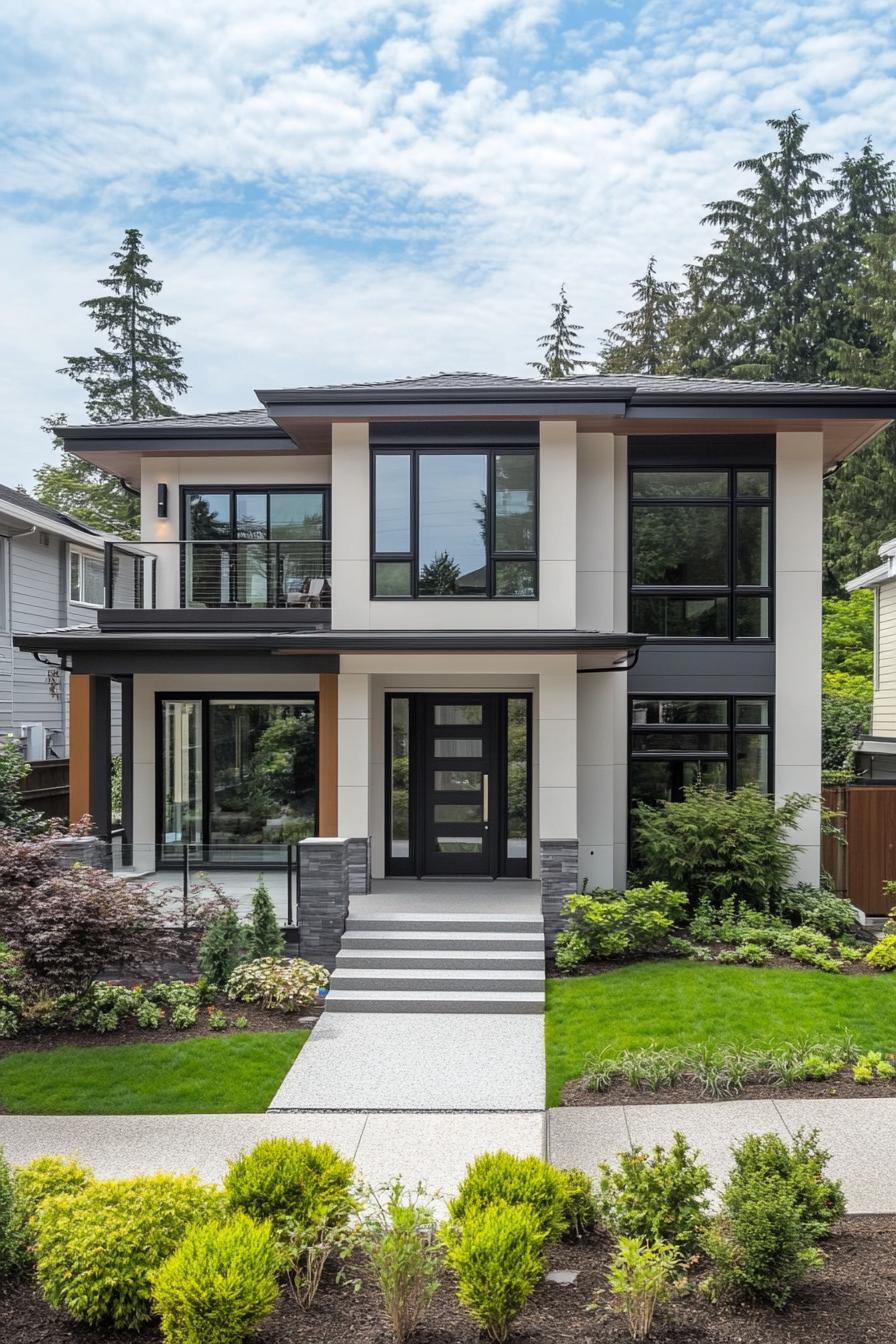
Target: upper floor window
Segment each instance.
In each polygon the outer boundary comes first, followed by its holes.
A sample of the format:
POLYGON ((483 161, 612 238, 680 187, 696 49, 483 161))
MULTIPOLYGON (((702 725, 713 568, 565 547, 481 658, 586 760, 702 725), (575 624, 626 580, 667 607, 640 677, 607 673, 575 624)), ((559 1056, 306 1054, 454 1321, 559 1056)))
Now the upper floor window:
POLYGON ((633 469, 631 473, 631 598, 630 629, 668 638, 707 638, 721 640, 768 640, 772 633, 771 529, 772 473, 768 468, 633 469))
POLYGON ((431 449, 374 450, 373 456, 373 496, 371 594, 378 598, 459 597, 535 598, 537 594, 537 451, 501 448, 442 451, 431 449))
POLYGON ((69 568, 69 594, 71 603, 100 607, 104 606, 104 562, 102 557, 71 548, 69 568))

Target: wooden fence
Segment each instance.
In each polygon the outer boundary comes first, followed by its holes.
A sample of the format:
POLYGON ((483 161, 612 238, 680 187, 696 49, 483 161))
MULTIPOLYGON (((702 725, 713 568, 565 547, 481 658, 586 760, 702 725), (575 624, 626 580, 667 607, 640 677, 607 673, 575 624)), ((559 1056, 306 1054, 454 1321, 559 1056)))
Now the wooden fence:
POLYGON ((24 803, 29 807, 44 813, 48 817, 61 819, 68 823, 69 805, 69 759, 30 762, 30 771, 20 786, 24 803))
POLYGON ((835 823, 845 839, 845 844, 835 836, 825 835, 822 839, 822 862, 836 889, 867 915, 876 917, 886 915, 896 901, 883 895, 883 882, 896 880, 896 786, 856 784, 823 789, 825 805, 833 812, 840 814, 835 823))

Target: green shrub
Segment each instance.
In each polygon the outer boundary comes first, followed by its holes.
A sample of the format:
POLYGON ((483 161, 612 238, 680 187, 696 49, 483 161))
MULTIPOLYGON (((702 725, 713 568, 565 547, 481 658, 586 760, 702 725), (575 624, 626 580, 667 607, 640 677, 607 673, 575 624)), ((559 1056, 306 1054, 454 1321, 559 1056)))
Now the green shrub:
POLYGON ((153 1305, 161 1320, 163 1338, 173 1344, 237 1344, 253 1332, 271 1310, 277 1298, 281 1252, 269 1224, 256 1222, 244 1213, 236 1213, 224 1221, 193 1225, 177 1248, 152 1276, 153 1305))
POLYGON ((797 942, 790 948, 790 956, 802 963, 824 972, 831 973, 839 973, 842 969, 842 962, 829 955, 801 942, 797 942))
POLYGON ((384 1201, 373 1191, 373 1212, 362 1221, 358 1241, 367 1259, 383 1301, 384 1311, 394 1339, 403 1344, 419 1325, 438 1287, 441 1248, 434 1236, 435 1217, 423 1186, 410 1193, 397 1181, 386 1189, 384 1201))
POLYGON ((649 886, 632 888, 620 893, 604 890, 571 894, 566 900, 562 911, 569 925, 556 939, 555 956, 558 969, 569 970, 587 959, 638 955, 661 948, 686 909, 687 899, 683 892, 672 890, 660 881, 649 886))
POLYGON ((817 888, 807 884, 798 884, 784 892, 781 908, 782 913, 798 926, 811 928, 827 936, 829 941, 836 941, 849 935, 854 931, 856 923, 852 907, 848 900, 825 888, 817 888))
POLYGON ((207 1020, 209 1029, 213 1031, 222 1031, 227 1029, 229 1022, 225 1013, 219 1009, 211 1007, 207 1009, 207 1020))
POLYGON ((109 1324, 119 1329, 136 1329, 151 1318, 151 1275, 173 1253, 191 1224, 208 1222, 221 1214, 221 1198, 217 1191, 201 1184, 195 1176, 176 1176, 162 1173, 149 1177, 92 1182, 76 1193, 52 1197, 44 1202, 38 1222, 36 1242, 37 1279, 50 1305, 66 1309, 76 1321, 89 1325, 109 1324))
POLYGON ((614 1235, 644 1239, 652 1244, 666 1242, 685 1255, 696 1246, 707 1222, 708 1203, 706 1194, 711 1185, 708 1169, 700 1163, 681 1133, 676 1132, 668 1152, 659 1144, 648 1154, 638 1147, 619 1154, 619 1165, 616 1169, 602 1162, 597 1200, 598 1214, 604 1224, 614 1235))
POLYGON ((793 1192, 784 1180, 776 1178, 735 1193, 725 1190, 719 1217, 704 1237, 703 1248, 712 1263, 712 1271, 707 1286, 712 1297, 747 1296, 765 1300, 778 1309, 783 1308, 808 1269, 821 1264, 821 1256, 801 1215, 793 1192))
POLYGON ((328 972, 321 966, 310 963, 300 958, 279 958, 267 957, 242 964, 233 971, 227 983, 227 994, 230 999, 250 1003, 260 1003, 265 1009, 295 1012, 316 1002, 318 988, 326 986, 329 980, 328 972))
POLYGON ((593 1182, 586 1172, 578 1169, 561 1169, 560 1173, 563 1186, 563 1198, 562 1211, 568 1234, 580 1237, 596 1228, 597 1210, 593 1182))
POLYGON ((496 1204, 472 1211, 447 1240, 447 1262, 457 1277, 458 1298, 495 1344, 505 1344, 512 1324, 544 1273, 544 1228, 534 1209, 527 1204, 496 1204))
POLYGON ((745 964, 755 966, 766 965, 771 959, 771 952, 766 948, 755 942, 743 942, 732 948, 724 949, 720 952, 717 959, 720 963, 745 964))
POLYGON ((137 1024, 142 1028, 152 1030, 158 1029, 164 1017, 163 1011, 159 1005, 145 996, 141 996, 141 1001, 135 1006, 134 1015, 137 1024))
POLYGON ((3 1004, 0 1008, 0 1038, 11 1039, 18 1035, 21 1025, 21 1015, 13 1006, 3 1004))
POLYGON ((262 1140, 249 1152, 230 1163, 223 1183, 229 1206, 259 1220, 269 1219, 286 1255, 288 1280, 300 1307, 307 1308, 314 1299, 326 1261, 343 1238, 349 1219, 359 1208, 351 1193, 355 1167, 327 1144, 281 1138, 262 1140))
POLYGON ((789 837, 804 810, 815 804, 814 796, 791 794, 780 802, 751 786, 729 793, 710 788, 685 788, 683 801, 639 806, 635 809, 635 853, 640 877, 686 891, 694 906, 703 900, 716 908, 728 897, 744 907, 776 912, 789 885, 798 853, 789 837))
POLYGON ((854 1082, 863 1083, 870 1083, 876 1075, 880 1079, 889 1080, 896 1076, 896 1069, 890 1060, 884 1058, 883 1054, 877 1050, 861 1054, 855 1064, 853 1071, 854 1082))
POLYGON ((733 1150, 734 1166, 726 1187, 725 1196, 729 1206, 774 1182, 781 1182, 792 1195, 794 1207, 811 1240, 815 1241, 827 1235, 831 1226, 846 1211, 840 1183, 824 1176, 829 1154, 819 1148, 817 1131, 804 1132, 800 1129, 789 1146, 776 1134, 749 1135, 733 1150))
POLYGON ((456 1222, 461 1224, 484 1209, 497 1204, 530 1206, 546 1240, 557 1241, 566 1231, 568 1225, 565 1210, 568 1187, 561 1170, 535 1156, 519 1157, 503 1151, 480 1155, 469 1164, 456 1196, 448 1205, 449 1216, 456 1222))
POLYGON ((607 1278, 613 1309, 624 1316, 632 1339, 638 1341, 648 1338, 657 1304, 672 1296, 679 1259, 675 1248, 663 1242, 651 1244, 631 1237, 620 1237, 609 1270, 607 1278))
POLYGON ((268 957, 281 958, 284 952, 284 941, 274 908, 263 877, 259 877, 252 896, 251 908, 244 932, 245 955, 250 961, 268 957))
POLYGON ((185 1003, 179 1003, 173 1010, 170 1018, 172 1027, 177 1030, 186 1030, 195 1025, 198 1016, 197 1009, 185 1003))
POLYGON ((204 997, 205 981, 201 980, 194 983, 182 981, 161 981, 156 983, 147 991, 147 995, 152 1001, 172 1009, 182 1005, 198 1009, 201 1005, 204 997))
POLYGON ((211 984, 223 988, 243 957, 245 946, 245 933, 234 910, 231 906, 218 915, 210 922, 201 939, 198 955, 198 967, 211 984))
POLYGON ((13 1177, 2 1148, 0 1148, 0 1280, 13 1272, 20 1265, 21 1249, 21 1225, 17 1215, 15 1201, 13 1177))
POLYGON ((38 1215, 45 1201, 58 1195, 73 1194, 86 1187, 94 1178, 92 1170, 80 1164, 76 1159, 53 1156, 41 1156, 15 1170, 13 1178, 17 1219, 21 1230, 22 1250, 26 1258, 33 1258, 38 1215))
POLYGON ((878 940, 865 958, 866 963, 882 971, 896 971, 896 934, 887 934, 878 940))

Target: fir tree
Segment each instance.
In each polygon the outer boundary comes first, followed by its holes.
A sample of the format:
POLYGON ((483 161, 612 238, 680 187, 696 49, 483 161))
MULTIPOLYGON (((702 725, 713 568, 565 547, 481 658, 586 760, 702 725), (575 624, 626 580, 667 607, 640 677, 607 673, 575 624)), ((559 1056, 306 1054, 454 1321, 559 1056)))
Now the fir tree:
POLYGON ((542 359, 529 362, 528 366, 534 368, 541 378, 553 380, 563 378, 573 374, 580 368, 593 367, 593 362, 580 358, 584 348, 577 338, 577 333, 581 331, 581 326, 570 321, 571 307, 563 284, 560 289, 558 301, 552 305, 555 314, 548 331, 536 341, 542 353, 542 359))
POLYGON ((457 580, 462 576, 460 567, 447 551, 443 551, 422 567, 420 575, 419 593, 430 595, 443 595, 456 593, 457 580))
POLYGON ((620 312, 621 321, 607 332, 604 338, 598 366, 602 373, 624 373, 661 374, 669 372, 673 360, 670 333, 678 308, 679 287, 676 283, 660 281, 656 275, 656 258, 651 255, 645 274, 631 285, 637 306, 629 312, 620 312))
POLYGON ((230 907, 211 921, 201 939, 198 955, 198 964, 200 972, 205 975, 211 984, 223 989, 233 971, 244 957, 244 933, 235 911, 230 907))
POLYGON ((137 229, 128 229, 106 277, 99 281, 109 292, 80 304, 90 315, 98 332, 107 335, 108 347, 97 346, 89 356, 66 356, 64 368, 58 370, 85 388, 87 416, 91 422, 100 423, 175 415, 171 399, 188 391, 179 345, 163 333, 181 319, 152 309, 147 299, 160 293, 162 282, 148 276, 151 259, 142 249, 142 235, 137 229))
POLYGON ((252 896, 251 910, 247 921, 245 933, 245 948, 247 957, 251 960, 263 957, 279 957, 283 955, 284 942, 273 905, 263 877, 259 877, 252 896))

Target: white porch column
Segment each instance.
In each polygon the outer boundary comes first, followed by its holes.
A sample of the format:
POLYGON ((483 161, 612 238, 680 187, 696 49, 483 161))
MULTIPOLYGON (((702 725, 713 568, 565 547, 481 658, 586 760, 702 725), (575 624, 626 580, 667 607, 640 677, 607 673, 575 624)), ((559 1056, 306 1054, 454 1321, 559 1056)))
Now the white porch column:
POLYGON ((558 655, 550 670, 540 671, 538 681, 538 748, 539 854, 546 941, 549 948, 561 924, 560 912, 564 896, 576 889, 578 872, 577 805, 577 662, 575 655, 558 655))
MULTIPOLYGON (((819 432, 778 433, 776 458, 775 621, 776 674, 774 790, 777 797, 793 792, 819 795, 821 784, 821 604, 823 434, 819 432)), ((820 870, 819 810, 813 809, 805 814, 795 839, 802 847, 796 873, 797 879, 817 884, 820 870)))
POLYGON ((370 627, 369 575, 370 557, 369 513, 370 490, 369 425, 365 422, 337 422, 332 425, 332 576, 331 617, 333 629, 365 629, 370 627))
POLYGON ((343 837, 367 837, 370 833, 369 796, 370 724, 370 677, 369 673, 341 672, 338 676, 338 834, 343 837))

